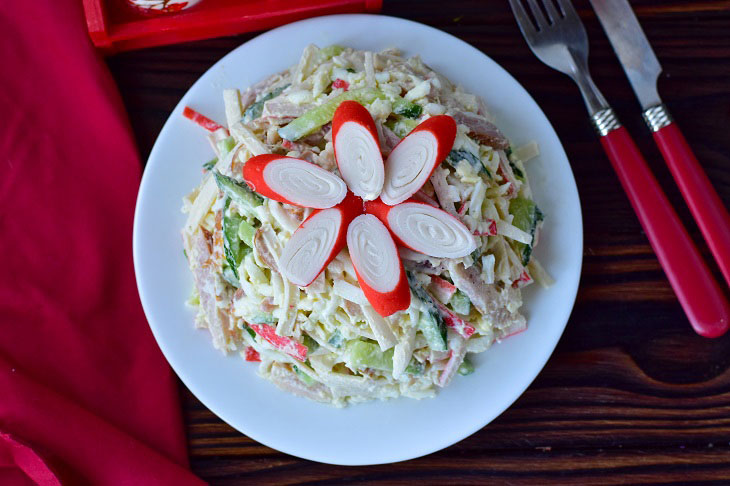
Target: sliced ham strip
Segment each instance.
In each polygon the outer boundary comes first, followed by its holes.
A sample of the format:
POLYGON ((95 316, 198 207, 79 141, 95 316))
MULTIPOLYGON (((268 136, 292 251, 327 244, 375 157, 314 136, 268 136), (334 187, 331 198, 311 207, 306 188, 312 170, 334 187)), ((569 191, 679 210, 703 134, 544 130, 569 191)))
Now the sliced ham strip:
POLYGON ((338 107, 334 114, 332 123, 335 157, 342 177, 351 191, 364 200, 374 200, 379 196, 383 187, 384 175, 384 167, 376 127, 372 117, 365 107, 354 101, 344 101, 338 107))
POLYGON ((243 168, 243 178, 251 189, 271 199, 287 204, 318 209, 330 208, 341 202, 347 194, 347 187, 341 179, 332 173, 312 163, 299 159, 272 154, 265 154, 250 158, 243 168))
POLYGON ((505 150, 510 147, 509 141, 502 133, 497 126, 490 122, 484 117, 473 113, 461 111, 456 111, 453 116, 455 121, 468 127, 470 135, 486 145, 490 146, 496 149, 505 150))
POLYGON ((394 205, 406 200, 418 191, 429 178, 440 162, 444 160, 452 148, 454 143, 456 132, 456 124, 450 116, 444 115, 439 115, 430 118, 421 123, 402 140, 396 146, 389 155, 385 164, 385 179, 381 198, 387 205, 394 205))
POLYGON ((347 243, 351 259, 361 288, 370 304, 381 316, 386 317, 398 311, 407 309, 410 304, 410 292, 403 266, 400 260, 396 246, 392 239, 388 230, 376 217, 368 214, 364 214, 355 218, 350 224, 347 231, 347 243))
POLYGON ((389 206, 380 200, 368 202, 365 207, 366 212, 374 215, 390 229, 397 243, 410 249, 430 256, 442 258, 458 258, 468 255, 476 249, 477 245, 474 237, 466 226, 454 217, 442 210, 412 199, 395 206, 389 206))
POLYGON ((349 192, 344 200, 336 206, 331 208, 316 210, 299 226, 285 246, 279 261, 279 267, 282 274, 291 282, 298 286, 305 287, 312 283, 327 265, 345 247, 347 228, 350 222, 362 212, 362 203, 361 199, 349 192))

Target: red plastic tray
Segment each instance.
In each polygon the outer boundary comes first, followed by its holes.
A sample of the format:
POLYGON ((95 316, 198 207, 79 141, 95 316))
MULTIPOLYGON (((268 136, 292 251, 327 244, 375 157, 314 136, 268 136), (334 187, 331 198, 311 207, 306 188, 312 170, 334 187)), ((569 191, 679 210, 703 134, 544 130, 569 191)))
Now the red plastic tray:
POLYGON ((115 52, 238 34, 244 32, 263 30, 313 16, 340 13, 378 12, 382 5, 382 0, 321 0, 317 1, 297 0, 203 0, 197 5, 176 13, 145 14, 136 10, 123 0, 83 0, 89 34, 93 43, 105 53, 115 52))

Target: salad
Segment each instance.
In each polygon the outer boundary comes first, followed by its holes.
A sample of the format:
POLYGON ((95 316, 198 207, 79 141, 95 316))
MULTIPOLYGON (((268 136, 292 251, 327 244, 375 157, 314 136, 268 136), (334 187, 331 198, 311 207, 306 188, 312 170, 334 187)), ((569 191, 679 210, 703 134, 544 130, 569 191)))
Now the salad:
POLYGON ((196 309, 196 325, 209 330, 214 346, 226 353, 238 353, 248 362, 258 362, 259 374, 290 393, 338 406, 375 399, 430 397, 456 377, 474 372, 470 356, 526 329, 526 318, 520 313, 522 288, 535 282, 547 287, 553 282, 533 254, 544 216, 533 200, 524 164, 539 154, 535 142, 516 149, 494 124, 483 102, 432 70, 417 57, 405 58, 395 48, 376 53, 337 46, 319 47, 309 45, 297 65, 244 90, 224 89, 225 124, 219 124, 187 106, 182 114, 205 129, 216 157, 203 165, 203 180, 184 200, 183 245, 195 285, 188 303, 196 309))

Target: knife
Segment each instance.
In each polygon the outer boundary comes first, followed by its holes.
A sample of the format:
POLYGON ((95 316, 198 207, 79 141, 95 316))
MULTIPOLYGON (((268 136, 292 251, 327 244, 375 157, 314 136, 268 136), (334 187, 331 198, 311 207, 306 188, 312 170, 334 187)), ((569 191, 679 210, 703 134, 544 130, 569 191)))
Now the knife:
POLYGON ((726 281, 730 287, 730 216, 671 115, 659 96, 657 89, 657 81, 662 68, 630 5, 627 0, 590 0, 593 7, 603 27, 643 109, 643 118, 653 134, 654 139, 666 162, 726 281))

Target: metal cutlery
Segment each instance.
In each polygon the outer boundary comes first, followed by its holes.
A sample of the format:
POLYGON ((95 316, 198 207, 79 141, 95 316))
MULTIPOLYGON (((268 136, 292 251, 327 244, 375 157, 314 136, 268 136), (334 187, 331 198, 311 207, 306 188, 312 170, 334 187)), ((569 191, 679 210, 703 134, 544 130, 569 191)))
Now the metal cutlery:
POLYGON ((583 24, 569 0, 526 0, 530 15, 521 0, 509 0, 520 29, 533 53, 545 64, 571 77, 579 87, 603 147, 675 292, 692 326, 698 334, 708 337, 716 337, 726 333, 729 323, 730 307, 721 290, 709 271, 696 248, 626 129, 621 125, 604 97, 594 83, 588 71, 588 38, 583 24))
POLYGON ((730 216, 665 105, 661 101, 657 89, 657 80, 662 69, 630 5, 627 0, 590 0, 593 7, 626 73, 643 110, 643 116, 667 164, 727 283, 730 287, 730 216))

